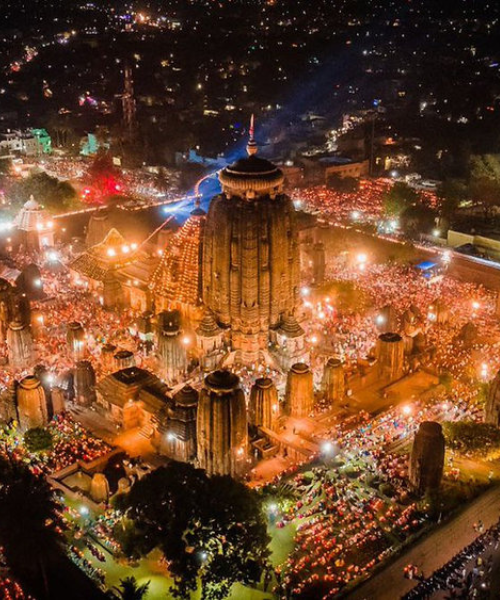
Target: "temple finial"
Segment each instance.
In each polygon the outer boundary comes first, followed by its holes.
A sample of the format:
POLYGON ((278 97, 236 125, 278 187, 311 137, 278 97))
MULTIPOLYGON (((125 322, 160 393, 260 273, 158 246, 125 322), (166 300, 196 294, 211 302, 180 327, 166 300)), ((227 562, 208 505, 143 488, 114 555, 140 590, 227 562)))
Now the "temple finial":
POLYGON ((257 144, 254 137, 254 128, 255 130, 254 121, 254 114, 251 115, 251 116, 249 132, 249 140, 247 146, 247 153, 251 156, 256 154, 258 149, 257 144))

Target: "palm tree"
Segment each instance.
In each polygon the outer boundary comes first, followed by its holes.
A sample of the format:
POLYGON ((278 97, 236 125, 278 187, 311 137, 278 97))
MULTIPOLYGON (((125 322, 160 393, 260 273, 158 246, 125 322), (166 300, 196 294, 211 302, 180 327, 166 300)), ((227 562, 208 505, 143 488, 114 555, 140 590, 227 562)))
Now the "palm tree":
POLYGON ((145 596, 149 587, 149 581, 142 585, 138 585, 136 578, 132 576, 120 580, 120 586, 113 588, 118 592, 120 600, 142 600, 145 596))

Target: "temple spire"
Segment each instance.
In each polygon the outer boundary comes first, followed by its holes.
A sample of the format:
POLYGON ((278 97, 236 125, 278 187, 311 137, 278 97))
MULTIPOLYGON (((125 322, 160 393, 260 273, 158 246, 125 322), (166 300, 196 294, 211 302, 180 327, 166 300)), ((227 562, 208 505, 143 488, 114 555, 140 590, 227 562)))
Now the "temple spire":
POLYGON ((254 115, 252 114, 251 116, 249 132, 249 140, 247 146, 247 152, 249 156, 255 155, 256 154, 258 149, 257 144, 254 137, 254 131, 255 127, 254 122, 254 115))

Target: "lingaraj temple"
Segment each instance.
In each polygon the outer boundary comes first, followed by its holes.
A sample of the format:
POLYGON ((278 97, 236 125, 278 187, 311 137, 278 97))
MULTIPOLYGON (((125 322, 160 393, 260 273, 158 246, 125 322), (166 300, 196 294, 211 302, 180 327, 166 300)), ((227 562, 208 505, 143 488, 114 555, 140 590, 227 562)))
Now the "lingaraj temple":
POLYGON ((218 172, 221 189, 205 213, 198 201, 186 221, 178 229, 158 228, 156 251, 148 251, 144 243, 133 244, 104 210, 92 215, 87 231, 86 249, 71 260, 70 271, 74 286, 84 286, 108 310, 133 309, 139 316, 135 330, 146 352, 154 354, 157 367, 150 371, 136 365, 133 354, 108 345, 102 348, 101 372, 96 374, 82 344, 78 323, 68 329, 69 351, 75 362, 69 398, 83 406, 92 406, 120 429, 139 428, 159 452, 178 460, 195 462, 211 473, 243 474, 248 467, 249 456, 267 456, 279 450, 276 433, 282 413, 300 418, 311 413, 315 401, 305 333, 301 323, 299 226, 293 202, 284 192, 284 174, 278 167, 258 155, 252 124, 246 156, 218 172), (241 369, 255 377, 241 377, 241 369))

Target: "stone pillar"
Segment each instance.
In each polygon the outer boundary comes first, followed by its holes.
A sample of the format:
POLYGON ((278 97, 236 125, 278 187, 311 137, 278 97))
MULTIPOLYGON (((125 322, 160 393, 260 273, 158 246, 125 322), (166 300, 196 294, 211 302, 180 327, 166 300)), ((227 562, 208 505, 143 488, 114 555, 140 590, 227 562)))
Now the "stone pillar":
POLYGON ((131 351, 127 350, 121 350, 116 352, 114 356, 114 362, 116 370, 120 370, 129 368, 135 366, 135 360, 134 355, 131 351))
POLYGON ((415 436, 410 459, 409 472, 409 478, 410 484, 414 491, 421 495, 428 491, 437 491, 440 485, 443 473, 445 452, 445 440, 442 431, 442 427, 438 422, 426 421, 421 423, 418 431, 415 436))
POLYGON ((91 363, 87 359, 82 361, 78 361, 74 370, 74 381, 75 399, 77 403, 87 406, 93 405, 96 399, 95 385, 96 387, 96 378, 94 369, 91 363))
POLYGON ((31 331, 29 325, 22 324, 20 321, 14 321, 9 324, 9 328, 7 332, 7 341, 9 364, 14 368, 25 369, 31 366, 33 359, 33 351, 31 331))
POLYGON ((403 376, 404 358, 404 343, 402 337, 396 333, 388 332, 380 335, 378 339, 376 352, 378 363, 378 372, 380 377, 389 379, 391 381, 397 380, 403 376))
POLYGON ((279 406, 278 393, 273 381, 269 378, 258 378, 254 383, 250 391, 249 410, 249 423, 256 427, 263 427, 272 429, 279 412, 279 406))
POLYGON ((206 377, 200 395, 197 419, 197 437, 198 459, 200 466, 210 474, 227 474, 234 476, 244 473, 247 463, 248 439, 245 397, 240 387, 239 377, 228 371, 215 371, 206 377))
POLYGON ((47 401, 44 389, 39 379, 34 376, 28 376, 20 381, 16 389, 16 402, 19 422, 21 429, 25 430, 36 427, 45 427, 48 423, 48 418, 47 401))
POLYGON ((86 353, 86 336, 85 331, 81 323, 74 321, 67 324, 67 341, 69 356, 75 361, 84 360, 86 353))
POLYGON ((300 418, 309 416, 314 407, 313 375, 309 366, 303 363, 295 363, 288 373, 286 386, 285 403, 285 411, 289 416, 300 418))
POLYGON ((324 283, 326 267, 325 250, 324 244, 322 242, 318 242, 313 245, 312 253, 313 271, 313 283, 316 285, 321 285, 324 283))
POLYGON ((345 377, 343 365, 340 359, 331 357, 327 362, 324 368, 322 386, 324 396, 327 402, 332 405, 343 400, 345 392, 345 377))

